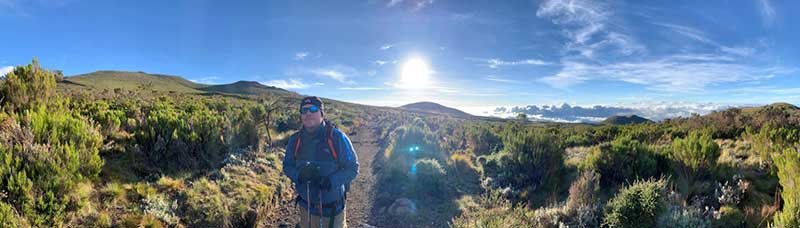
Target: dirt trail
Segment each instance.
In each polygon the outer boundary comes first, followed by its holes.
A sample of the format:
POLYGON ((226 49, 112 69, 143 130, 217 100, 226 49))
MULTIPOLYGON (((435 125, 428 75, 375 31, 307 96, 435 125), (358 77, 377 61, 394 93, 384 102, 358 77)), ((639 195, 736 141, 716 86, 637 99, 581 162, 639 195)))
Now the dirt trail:
POLYGON ((378 155, 379 145, 372 129, 366 128, 356 130, 357 134, 350 136, 359 160, 359 174, 351 184, 347 202, 347 213, 348 227, 358 228, 368 221, 375 199, 375 189, 374 187, 377 182, 377 177, 373 172, 373 160, 377 153, 378 155))

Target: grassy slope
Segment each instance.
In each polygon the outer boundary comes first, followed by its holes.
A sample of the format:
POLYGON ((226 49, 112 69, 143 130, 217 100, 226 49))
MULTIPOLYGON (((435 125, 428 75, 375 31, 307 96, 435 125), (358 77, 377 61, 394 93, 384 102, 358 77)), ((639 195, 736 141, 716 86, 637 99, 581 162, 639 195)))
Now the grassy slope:
POLYGON ((191 93, 200 93, 199 88, 204 87, 204 85, 192 82, 177 76, 150 74, 139 72, 105 71, 98 71, 96 72, 73 76, 65 78, 66 81, 86 86, 97 89, 111 89, 120 88, 130 90, 138 90, 142 88, 148 88, 157 91, 171 91, 191 93))

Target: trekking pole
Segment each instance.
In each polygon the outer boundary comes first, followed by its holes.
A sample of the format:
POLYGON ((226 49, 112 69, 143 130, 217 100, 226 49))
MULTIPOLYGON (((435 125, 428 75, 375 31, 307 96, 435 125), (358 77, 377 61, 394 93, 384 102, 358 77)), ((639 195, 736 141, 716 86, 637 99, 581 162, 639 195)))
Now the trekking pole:
POLYGON ((311 211, 310 189, 310 181, 308 181, 306 182, 307 188, 307 200, 306 198, 307 204, 307 211, 308 227, 311 228, 311 211))
POLYGON ((322 193, 321 189, 318 191, 319 195, 319 214, 320 212, 319 219, 319 228, 322 228, 323 226, 323 215, 322 198, 322 193))
MULTIPOLYGON (((311 210, 310 187, 310 180, 306 180, 307 194, 307 198, 305 199, 307 202, 307 214, 308 224, 308 228, 310 228, 312 223, 311 222, 311 210)), ((304 168, 305 170, 310 164, 310 162, 306 162, 306 164, 304 168)))

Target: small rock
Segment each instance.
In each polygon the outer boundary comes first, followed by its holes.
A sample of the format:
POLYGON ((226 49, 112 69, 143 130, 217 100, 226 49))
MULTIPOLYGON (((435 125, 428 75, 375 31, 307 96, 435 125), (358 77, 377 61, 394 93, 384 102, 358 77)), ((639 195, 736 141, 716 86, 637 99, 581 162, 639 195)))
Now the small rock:
POLYGON ((370 225, 366 223, 362 223, 360 227, 363 228, 377 228, 374 226, 370 225))
POLYGON ((401 215, 408 215, 415 214, 417 210, 416 204, 411 200, 406 198, 400 198, 395 200, 393 204, 388 209, 390 213, 396 216, 401 215))

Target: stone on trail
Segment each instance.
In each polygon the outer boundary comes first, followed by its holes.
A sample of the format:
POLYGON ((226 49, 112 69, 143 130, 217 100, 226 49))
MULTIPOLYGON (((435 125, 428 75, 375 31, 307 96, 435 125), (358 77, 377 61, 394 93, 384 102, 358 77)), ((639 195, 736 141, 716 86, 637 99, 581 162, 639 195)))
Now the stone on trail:
POLYGON ((406 198, 397 198, 388 209, 391 214, 396 216, 403 215, 408 215, 415 214, 417 210, 416 204, 411 200, 406 198))

